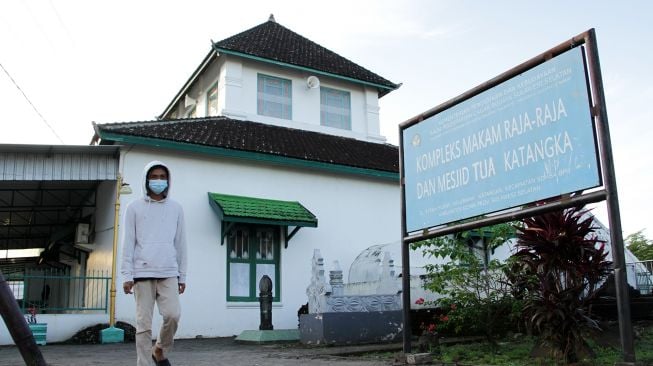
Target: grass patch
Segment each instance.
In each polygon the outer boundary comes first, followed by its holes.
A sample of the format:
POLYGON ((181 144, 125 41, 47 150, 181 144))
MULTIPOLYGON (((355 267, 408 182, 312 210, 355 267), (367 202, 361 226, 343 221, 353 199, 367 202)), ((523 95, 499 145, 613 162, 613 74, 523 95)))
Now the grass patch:
MULTIPOLYGON (((530 355, 535 343, 535 338, 526 337, 522 339, 513 341, 501 342, 494 351, 488 343, 484 342, 469 344, 445 345, 441 346, 441 359, 446 362, 469 365, 526 366, 538 365, 545 366, 558 364, 551 358, 535 358, 530 355)), ((617 361, 621 360, 621 348, 604 345, 599 345, 595 340, 589 339, 588 342, 596 354, 596 358, 583 360, 576 365, 599 366, 612 366, 617 361)), ((653 365, 653 326, 649 325, 644 328, 636 329, 635 352, 638 363, 645 365, 653 365)))
POLYGON ((509 342, 502 342, 494 349, 486 342, 482 342, 463 344, 445 345, 441 346, 441 359, 446 362, 455 363, 493 365, 510 365, 514 366, 529 365, 534 365, 534 360, 529 356, 534 343, 532 339, 509 342))
MULTIPOLYGON (((516 340, 505 340, 501 342, 493 349, 488 342, 479 342, 460 344, 444 344, 440 346, 441 353, 436 358, 444 362, 448 365, 471 366, 547 366, 562 365, 547 357, 534 357, 530 355, 537 339, 525 336, 516 340)), ((616 337, 613 329, 610 342, 606 342, 605 336, 594 339, 588 339, 589 344, 597 356, 592 359, 587 358, 574 365, 581 366, 612 366, 617 361, 621 360, 618 331, 616 337), (617 346, 612 346, 605 343, 610 343, 617 346)), ((635 337, 635 351, 638 365, 653 365, 653 323, 639 324, 634 325, 635 337)), ((377 360, 389 363, 398 356, 398 352, 371 352, 357 356, 369 360, 377 360)))

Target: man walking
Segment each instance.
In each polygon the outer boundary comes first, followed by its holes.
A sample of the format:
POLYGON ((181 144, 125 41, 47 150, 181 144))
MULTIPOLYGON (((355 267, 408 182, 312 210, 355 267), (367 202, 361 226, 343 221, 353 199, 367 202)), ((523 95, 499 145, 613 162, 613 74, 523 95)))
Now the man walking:
POLYGON ((134 293, 136 302, 136 334, 137 366, 151 365, 151 359, 159 366, 171 365, 166 356, 171 349, 181 313, 179 295, 185 291, 186 275, 186 245, 183 210, 180 204, 170 199, 171 176, 168 167, 160 161, 153 161, 145 166, 143 181, 143 197, 130 203, 126 209, 123 228, 122 274, 124 282, 123 289, 126 294, 134 293), (155 302, 163 321, 156 343, 152 347, 152 318, 155 302))

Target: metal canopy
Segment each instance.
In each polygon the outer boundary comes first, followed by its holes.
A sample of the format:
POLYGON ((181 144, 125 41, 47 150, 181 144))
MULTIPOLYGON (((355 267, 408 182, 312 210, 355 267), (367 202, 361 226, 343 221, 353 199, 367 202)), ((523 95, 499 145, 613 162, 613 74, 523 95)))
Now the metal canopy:
POLYGON ((222 228, 221 243, 224 244, 224 239, 235 223, 243 223, 273 225, 278 226, 285 227, 286 233, 285 237, 286 239, 285 247, 287 248, 289 240, 298 232, 301 227, 317 227, 318 223, 317 217, 300 203, 296 201, 286 201, 266 199, 252 197, 238 196, 207 192, 210 205, 218 216, 222 224, 222 228), (287 226, 293 226, 295 227, 289 234, 287 226))
POLYGON ((0 145, 0 249, 13 249, 46 248, 51 244, 60 240, 72 240, 77 222, 86 222, 91 223, 96 204, 96 188, 102 180, 115 180, 118 172, 119 146, 61 146, 39 145, 0 145))

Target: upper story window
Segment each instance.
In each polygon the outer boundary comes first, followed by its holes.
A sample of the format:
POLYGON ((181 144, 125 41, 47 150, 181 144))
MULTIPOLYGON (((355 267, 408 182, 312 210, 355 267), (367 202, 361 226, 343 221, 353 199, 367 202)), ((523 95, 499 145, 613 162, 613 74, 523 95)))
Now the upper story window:
POLYGON ((258 75, 257 114, 261 115, 287 119, 292 119, 292 104, 291 81, 289 80, 265 75, 259 74, 258 75))
POLYGON ((349 130, 351 130, 351 98, 349 92, 329 88, 325 87, 321 87, 321 104, 320 115, 321 125, 349 130))
POLYGON ((209 116, 217 116, 218 114, 218 86, 217 82, 208 90, 207 95, 207 106, 206 115, 209 116))

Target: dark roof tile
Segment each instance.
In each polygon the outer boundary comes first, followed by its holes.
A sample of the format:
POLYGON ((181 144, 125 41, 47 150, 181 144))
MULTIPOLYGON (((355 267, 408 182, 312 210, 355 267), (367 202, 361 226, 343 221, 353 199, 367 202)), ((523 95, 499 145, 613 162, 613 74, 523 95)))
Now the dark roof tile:
POLYGON ((204 146, 274 155, 305 160, 395 173, 399 171, 397 146, 380 143, 375 143, 321 133, 248 121, 236 120, 221 116, 216 117, 155 121, 103 124, 95 125, 101 138, 102 132, 139 137, 158 139, 204 146))
POLYGON ((270 20, 255 27, 215 43, 214 47, 218 50, 232 51, 266 59, 309 68, 315 70, 347 77, 384 86, 390 89, 380 90, 381 96, 400 86, 337 54, 271 20, 270 20))

